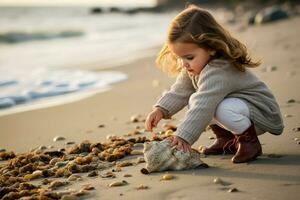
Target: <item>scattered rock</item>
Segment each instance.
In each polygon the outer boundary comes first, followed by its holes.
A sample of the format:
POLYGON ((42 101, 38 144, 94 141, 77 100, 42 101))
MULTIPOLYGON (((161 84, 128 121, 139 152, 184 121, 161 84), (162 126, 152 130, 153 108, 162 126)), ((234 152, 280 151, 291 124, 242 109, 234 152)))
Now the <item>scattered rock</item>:
POLYGON ((290 99, 286 102, 289 103, 295 103, 297 101, 294 99, 290 99))
POLYGON ((300 127, 297 127, 292 129, 294 132, 299 132, 300 131, 300 127))
POLYGON ((55 142, 65 140, 65 138, 61 136, 57 136, 53 138, 54 143, 55 142))
POLYGON ((216 138, 213 136, 209 136, 210 141, 211 140, 214 140, 216 138))
POLYGON ((104 128, 106 126, 103 124, 101 124, 97 127, 100 128, 104 128))
POLYGON ((293 116, 289 114, 285 114, 284 117, 289 118, 293 116))
POLYGON ((115 174, 111 172, 106 172, 105 174, 101 174, 100 177, 105 178, 116 178, 116 174, 115 174))
POLYGON ((175 176, 171 174, 167 174, 163 175, 163 176, 161 180, 171 180, 175 178, 175 176))
POLYGON ((89 177, 93 177, 98 176, 97 170, 96 172, 95 170, 89 173, 88 174, 87 176, 89 177))
POLYGON ((69 141, 64 144, 69 145, 75 144, 75 142, 71 141, 69 141))
POLYGON ((213 181, 215 184, 219 184, 223 185, 224 183, 222 179, 218 177, 216 177, 216 179, 215 177, 213 181))
POLYGON ((295 142, 296 141, 300 140, 299 138, 294 138, 295 142))
POLYGON ((132 150, 130 154, 133 155, 143 155, 143 152, 139 150, 132 150))
POLYGON ((116 165, 116 167, 124 167, 131 166, 134 164, 132 162, 128 161, 124 161, 122 162, 118 162, 116 165))
POLYGON ((230 188, 228 191, 229 193, 238 192, 238 189, 236 188, 230 188))
POLYGON ((128 184, 128 182, 124 180, 120 181, 116 181, 109 184, 109 187, 116 187, 123 186, 128 184))
POLYGON ((132 175, 130 174, 124 174, 123 177, 132 177, 132 175))
POLYGON ((149 189, 149 187, 144 185, 141 185, 136 188, 138 190, 142 190, 149 189))

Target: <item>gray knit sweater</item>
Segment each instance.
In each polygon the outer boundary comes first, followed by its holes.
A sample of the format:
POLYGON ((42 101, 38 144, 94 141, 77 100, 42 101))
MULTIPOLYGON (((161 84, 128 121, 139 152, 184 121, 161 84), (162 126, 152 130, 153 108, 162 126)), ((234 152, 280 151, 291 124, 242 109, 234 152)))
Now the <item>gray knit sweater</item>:
POLYGON ((164 118, 169 118, 176 113, 188 105, 188 110, 183 120, 177 128, 176 135, 182 138, 191 144, 195 142, 213 118, 217 106, 224 98, 231 97, 241 98, 246 102, 249 108, 251 121, 262 130, 279 136, 283 131, 283 123, 281 113, 278 105, 273 95, 266 85, 261 81, 248 69, 244 72, 238 70, 225 60, 215 59, 208 63, 198 76, 190 75, 185 69, 180 73, 169 91, 165 93, 158 101, 155 106, 161 107, 164 113, 164 118))

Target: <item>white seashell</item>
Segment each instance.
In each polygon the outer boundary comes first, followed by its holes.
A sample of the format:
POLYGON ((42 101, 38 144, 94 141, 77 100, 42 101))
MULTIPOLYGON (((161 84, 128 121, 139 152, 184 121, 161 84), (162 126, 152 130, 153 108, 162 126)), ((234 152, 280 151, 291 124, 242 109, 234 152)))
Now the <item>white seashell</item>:
POLYGON ((196 150, 192 150, 192 152, 186 152, 180 151, 170 146, 170 141, 166 140, 162 140, 164 141, 156 142, 158 141, 144 143, 144 158, 146 162, 146 169, 149 173, 157 171, 174 170, 179 170, 190 169, 198 167, 204 164, 200 158, 200 154, 196 150))

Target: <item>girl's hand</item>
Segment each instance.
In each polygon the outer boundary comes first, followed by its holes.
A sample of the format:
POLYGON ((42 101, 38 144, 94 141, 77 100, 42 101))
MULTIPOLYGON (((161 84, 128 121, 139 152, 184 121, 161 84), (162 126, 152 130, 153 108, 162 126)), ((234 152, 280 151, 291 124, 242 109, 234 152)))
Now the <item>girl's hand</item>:
POLYGON ((166 138, 172 142, 171 145, 172 146, 176 146, 177 151, 178 150, 182 150, 184 152, 190 152, 192 151, 191 146, 190 144, 183 139, 175 135, 173 136, 172 136, 168 138, 166 138))
POLYGON ((148 131, 152 131, 153 128, 157 126, 158 122, 163 118, 163 113, 159 107, 157 107, 150 113, 149 113, 147 117, 145 122, 145 126, 148 131))

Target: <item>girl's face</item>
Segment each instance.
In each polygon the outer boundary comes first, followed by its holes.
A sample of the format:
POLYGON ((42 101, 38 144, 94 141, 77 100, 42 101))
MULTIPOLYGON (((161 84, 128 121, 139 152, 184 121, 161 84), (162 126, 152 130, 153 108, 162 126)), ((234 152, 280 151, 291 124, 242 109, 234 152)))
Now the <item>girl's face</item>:
POLYGON ((191 43, 190 43, 177 42, 169 44, 169 46, 170 50, 177 56, 183 68, 184 68, 190 73, 194 75, 199 75, 202 70, 206 65, 210 59, 210 55, 208 51, 204 49, 199 47, 198 45, 191 43))

